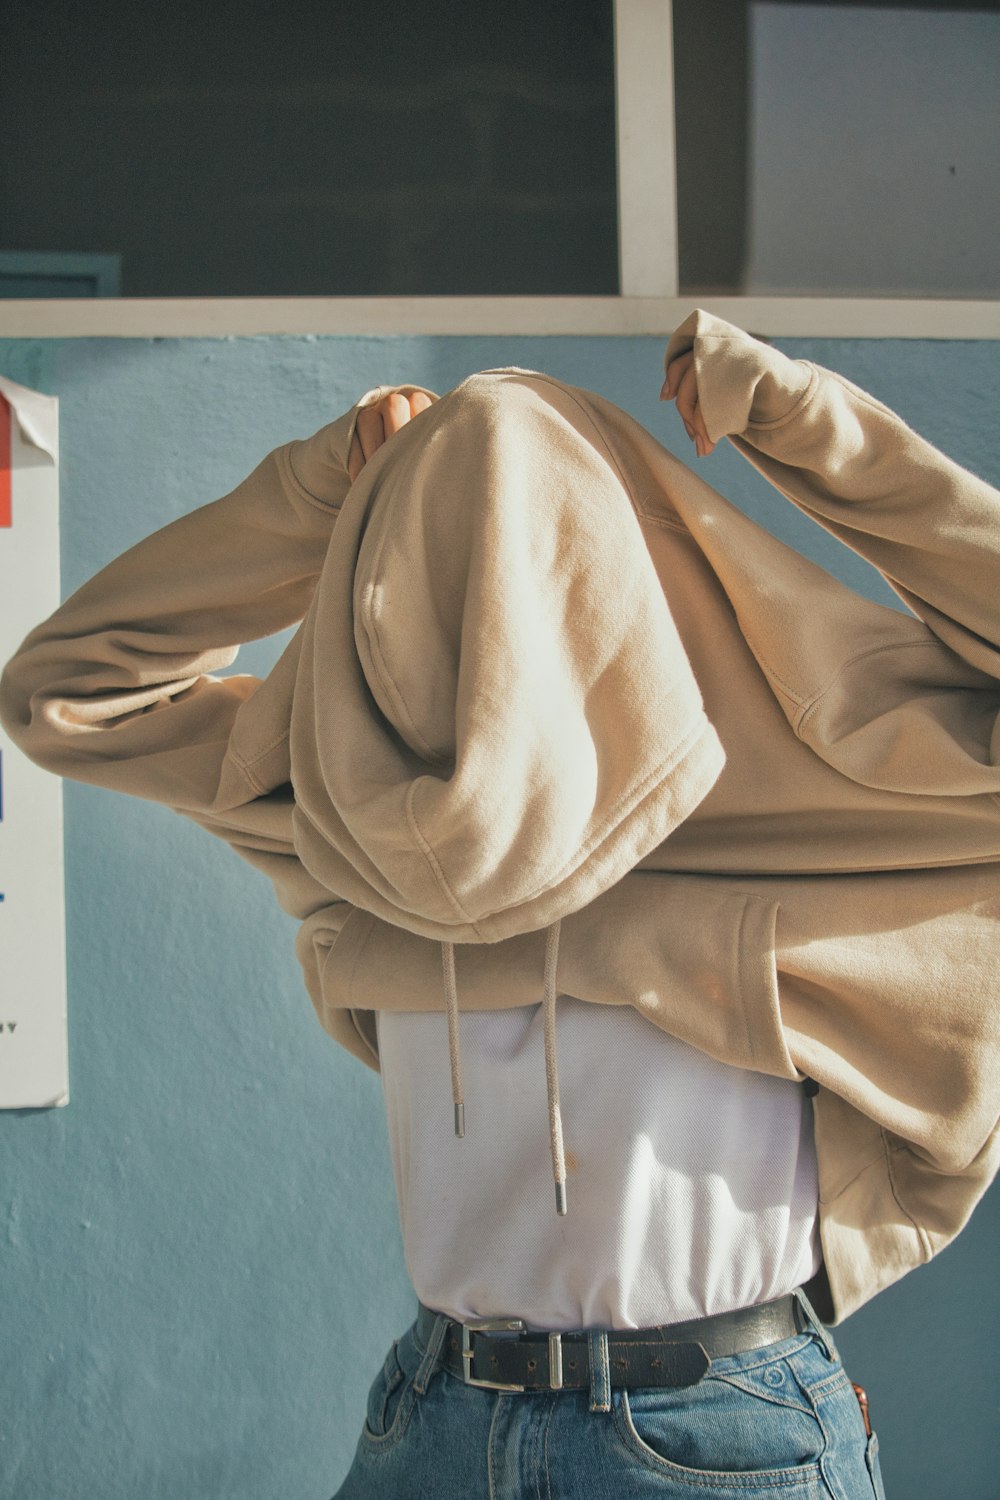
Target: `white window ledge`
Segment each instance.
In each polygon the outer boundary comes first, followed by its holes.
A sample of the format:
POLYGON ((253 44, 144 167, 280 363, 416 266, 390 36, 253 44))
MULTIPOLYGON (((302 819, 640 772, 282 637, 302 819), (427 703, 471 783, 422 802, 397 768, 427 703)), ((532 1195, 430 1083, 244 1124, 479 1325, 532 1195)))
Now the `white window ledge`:
POLYGON ((129 337, 212 337, 277 335, 576 335, 581 336, 666 335, 698 305, 758 335, 782 337, 1000 339, 1000 301, 945 299, 873 299, 841 297, 527 297, 352 297, 0 300, 0 338, 129 337))

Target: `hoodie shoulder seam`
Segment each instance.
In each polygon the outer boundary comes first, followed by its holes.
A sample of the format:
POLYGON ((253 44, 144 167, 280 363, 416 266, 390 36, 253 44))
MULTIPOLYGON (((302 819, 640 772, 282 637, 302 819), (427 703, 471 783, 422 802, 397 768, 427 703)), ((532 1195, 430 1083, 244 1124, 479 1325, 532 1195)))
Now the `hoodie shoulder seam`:
POLYGON ((841 678, 850 668, 867 659, 894 652, 913 649, 932 649, 941 644, 937 640, 913 639, 906 641, 898 641, 868 648, 849 657, 839 664, 827 682, 808 696, 799 700, 802 710, 796 725, 797 733, 805 728, 806 722, 820 707, 824 699, 833 689, 841 678))
POLYGON ((286 727, 271 741, 263 747, 255 751, 252 756, 245 758, 234 749, 230 749, 229 754, 231 759, 259 794, 266 794, 268 789, 255 776, 252 768, 261 760, 274 751, 281 743, 289 738, 290 730, 286 727))

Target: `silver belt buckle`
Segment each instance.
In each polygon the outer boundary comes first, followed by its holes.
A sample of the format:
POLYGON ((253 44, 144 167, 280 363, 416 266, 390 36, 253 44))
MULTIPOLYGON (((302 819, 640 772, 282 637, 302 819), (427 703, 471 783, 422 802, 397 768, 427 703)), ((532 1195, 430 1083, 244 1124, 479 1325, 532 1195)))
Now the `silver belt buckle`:
POLYGON ((462 1325, 462 1342, 463 1380, 466 1385, 485 1389, 508 1392, 524 1392, 525 1386, 514 1384, 506 1384, 483 1379, 474 1379, 471 1372, 474 1355, 472 1344, 472 1335, 476 1332, 506 1332, 519 1333, 525 1331, 525 1323, 519 1319, 478 1319, 462 1325))

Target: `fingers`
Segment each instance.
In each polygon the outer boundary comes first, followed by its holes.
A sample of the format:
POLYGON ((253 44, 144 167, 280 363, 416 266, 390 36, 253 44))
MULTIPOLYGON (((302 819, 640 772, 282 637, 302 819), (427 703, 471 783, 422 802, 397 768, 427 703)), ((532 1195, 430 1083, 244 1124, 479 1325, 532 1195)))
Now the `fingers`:
MULTIPOLYGON (((373 410, 381 414, 382 435, 376 443, 376 447, 398 431, 411 420, 410 400, 400 393, 391 393, 382 399, 373 410)), ((366 453, 366 458, 372 455, 366 453)))
POLYGON ((356 479, 367 461, 385 440, 383 422, 379 404, 373 407, 362 409, 358 415, 348 457, 348 472, 352 482, 356 479))
POLYGON ((415 392, 409 399, 411 416, 416 416, 422 411, 429 408, 437 398, 432 396, 425 392, 415 392))
POLYGON ((409 397, 399 392, 392 392, 382 398, 374 405, 359 412, 348 456, 348 473, 352 483, 357 479, 365 464, 384 443, 417 415, 430 406, 435 398, 424 392, 415 392, 409 397))
POLYGON ((677 389, 676 406, 688 436, 693 441, 698 457, 705 457, 713 451, 714 445, 709 437, 699 402, 696 374, 693 363, 684 373, 677 389))
POLYGON ((660 395, 660 399, 674 399, 682 376, 693 366, 694 352, 691 350, 671 361, 667 369, 666 376, 660 395))
POLYGON ((356 481, 360 474, 365 462, 363 452, 356 431, 350 445, 347 464, 348 475, 352 483, 356 481))
POLYGON ((661 399, 673 399, 688 436, 694 444, 699 457, 707 456, 714 450, 715 444, 709 436, 699 402, 697 380, 693 350, 671 361, 661 393, 661 399))

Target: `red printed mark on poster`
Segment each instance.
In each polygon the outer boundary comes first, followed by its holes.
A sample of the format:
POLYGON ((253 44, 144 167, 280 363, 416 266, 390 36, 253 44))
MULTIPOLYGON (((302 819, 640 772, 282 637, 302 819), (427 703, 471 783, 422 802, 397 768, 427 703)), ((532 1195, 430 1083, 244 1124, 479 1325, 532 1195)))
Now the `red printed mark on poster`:
POLYGON ((0 527, 12 527, 11 440, 11 409, 5 398, 0 394, 0 527))

